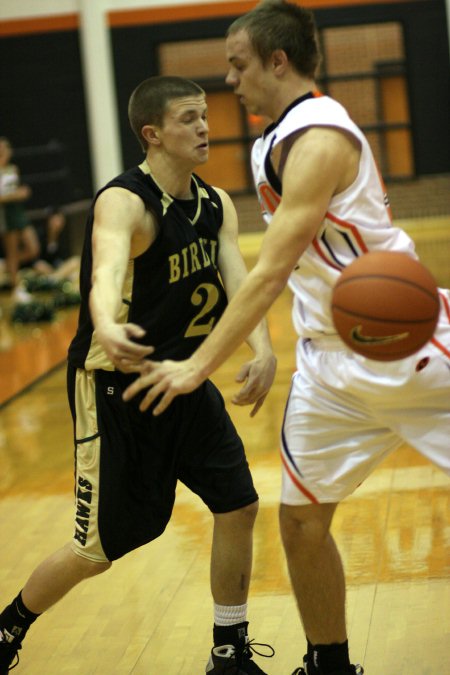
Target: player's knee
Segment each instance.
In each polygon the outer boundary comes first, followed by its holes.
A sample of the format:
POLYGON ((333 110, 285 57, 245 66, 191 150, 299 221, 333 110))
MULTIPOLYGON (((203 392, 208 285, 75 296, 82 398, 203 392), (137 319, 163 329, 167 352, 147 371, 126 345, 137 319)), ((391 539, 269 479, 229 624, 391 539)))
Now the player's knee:
POLYGON ((257 515, 259 504, 258 499, 256 501, 246 506, 224 514, 214 514, 215 521, 217 526, 238 528, 241 530, 248 529, 252 529, 257 515))
POLYGON ((96 576, 110 569, 113 564, 109 561, 94 561, 72 552, 73 558, 73 564, 78 568, 78 572, 79 576, 86 579, 92 577, 96 576))
POLYGON ((111 568, 112 564, 110 561, 100 562, 88 561, 88 565, 86 568, 87 573, 87 577, 91 577, 96 576, 105 572, 111 568))
POLYGON ((284 547, 287 553, 293 550, 298 551, 299 549, 310 550, 322 545, 328 537, 331 520, 334 509, 324 508, 313 509, 308 506, 290 506, 282 504, 280 508, 279 516, 280 520, 280 531, 284 547))
POLYGON ((253 527, 256 519, 259 507, 259 502, 258 500, 248 505, 239 510, 241 516, 244 521, 249 527, 253 527))

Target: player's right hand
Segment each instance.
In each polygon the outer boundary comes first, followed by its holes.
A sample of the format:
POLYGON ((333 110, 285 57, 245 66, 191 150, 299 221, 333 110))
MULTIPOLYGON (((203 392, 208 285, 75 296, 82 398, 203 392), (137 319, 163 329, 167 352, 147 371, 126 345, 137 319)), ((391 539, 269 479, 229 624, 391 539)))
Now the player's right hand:
POLYGON ((145 331, 140 326, 131 323, 123 324, 111 323, 106 327, 96 328, 95 333, 96 338, 103 348, 114 366, 119 370, 125 373, 141 372, 145 366, 147 357, 154 352, 154 347, 140 344, 135 340, 144 337, 145 331))

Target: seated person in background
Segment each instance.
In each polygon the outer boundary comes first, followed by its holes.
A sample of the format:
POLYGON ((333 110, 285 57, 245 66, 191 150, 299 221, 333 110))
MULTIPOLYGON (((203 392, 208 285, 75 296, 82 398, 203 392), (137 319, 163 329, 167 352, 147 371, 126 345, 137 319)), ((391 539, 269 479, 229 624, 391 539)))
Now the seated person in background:
MULTIPOLYGON (((24 229, 19 232, 18 264, 20 269, 27 268, 34 266, 35 261, 40 258, 41 248, 38 235, 35 228, 32 224, 28 224, 24 229)), ((0 235, 0 290, 10 290, 12 286, 8 272, 7 263, 5 257, 5 248, 3 245, 3 239, 0 235)), ((4 209, 0 205, 0 232, 2 235, 5 231, 4 209)), ((22 280, 22 275, 19 276, 22 280)))
POLYGON ((33 270, 40 275, 44 275, 51 280, 58 281, 68 280, 77 284, 79 275, 80 259, 77 255, 72 256, 68 255, 61 241, 61 235, 66 225, 67 221, 66 215, 62 209, 58 206, 49 207, 45 218, 35 224, 35 229, 38 237, 40 253, 32 266, 33 270))
MULTIPOLYGON (((29 224, 19 232, 18 257, 20 285, 28 299, 13 303, 11 315, 12 323, 32 323, 52 320, 57 309, 78 305, 80 300, 78 280, 80 261, 79 256, 68 256, 67 248, 60 241, 60 235, 66 225, 66 216, 60 208, 50 206, 41 219, 29 224), (41 296, 40 291, 46 294, 41 296)), ((3 290, 11 288, 6 261, 1 258, 4 254, 0 241, 0 286, 3 290)))

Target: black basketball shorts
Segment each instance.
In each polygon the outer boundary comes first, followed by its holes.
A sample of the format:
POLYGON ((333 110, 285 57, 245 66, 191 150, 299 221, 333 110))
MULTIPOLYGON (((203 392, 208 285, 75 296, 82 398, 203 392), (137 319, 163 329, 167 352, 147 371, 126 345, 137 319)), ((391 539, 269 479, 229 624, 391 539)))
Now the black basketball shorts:
POLYGON ((125 404, 121 395, 131 381, 130 376, 117 372, 87 371, 68 366, 68 396, 74 423, 75 447, 75 496, 76 508, 73 546, 76 553, 94 561, 112 561, 159 536, 164 530, 171 516, 175 498, 176 485, 179 480, 200 497, 212 513, 225 513, 247 506, 258 499, 247 462, 242 442, 226 410, 222 396, 213 383, 207 381, 191 394, 177 397, 162 415, 154 417, 150 411, 143 413, 138 409, 140 396, 125 404))

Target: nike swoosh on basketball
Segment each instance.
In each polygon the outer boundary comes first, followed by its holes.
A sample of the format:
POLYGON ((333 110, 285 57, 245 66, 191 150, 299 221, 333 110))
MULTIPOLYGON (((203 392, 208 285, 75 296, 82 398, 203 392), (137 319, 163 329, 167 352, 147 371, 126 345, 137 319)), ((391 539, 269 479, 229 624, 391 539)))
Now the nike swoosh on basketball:
POLYGON ((401 341, 409 337, 409 332, 406 332, 392 335, 384 336, 378 336, 362 335, 362 326, 358 325, 351 330, 350 335, 351 339, 356 342, 360 343, 369 344, 387 344, 401 341))

